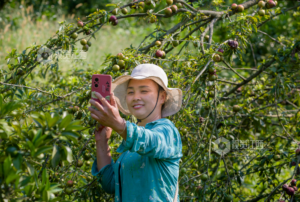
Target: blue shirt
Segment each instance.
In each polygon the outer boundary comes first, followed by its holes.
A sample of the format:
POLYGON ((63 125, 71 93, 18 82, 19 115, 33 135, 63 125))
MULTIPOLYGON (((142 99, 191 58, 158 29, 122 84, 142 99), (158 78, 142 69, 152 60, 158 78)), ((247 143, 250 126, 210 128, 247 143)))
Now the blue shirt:
MULTIPOLYGON (((161 202, 173 202, 175 194, 179 173, 179 161, 182 156, 182 144, 180 134, 174 124, 169 119, 164 118, 148 123, 145 127, 139 126, 126 120, 127 131, 126 142, 124 139, 116 151, 122 153, 116 162, 111 158, 111 164, 106 165, 99 172, 97 169, 97 159, 94 160, 91 171, 93 176, 96 176, 104 191, 111 194, 115 193, 115 202, 146 202, 150 201, 161 202), (119 186, 119 165, 121 165, 120 171, 121 185, 122 190, 120 195, 119 186)), ((180 201, 178 193, 177 202, 180 201)))

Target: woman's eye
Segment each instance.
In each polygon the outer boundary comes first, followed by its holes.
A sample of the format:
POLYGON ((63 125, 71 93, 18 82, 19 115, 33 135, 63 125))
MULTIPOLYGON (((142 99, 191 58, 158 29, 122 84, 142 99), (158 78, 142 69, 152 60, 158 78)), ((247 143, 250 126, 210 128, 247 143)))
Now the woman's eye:
POLYGON ((129 92, 126 94, 132 94, 134 92, 129 92))
POLYGON ((149 92, 147 91, 141 91, 144 93, 149 92))

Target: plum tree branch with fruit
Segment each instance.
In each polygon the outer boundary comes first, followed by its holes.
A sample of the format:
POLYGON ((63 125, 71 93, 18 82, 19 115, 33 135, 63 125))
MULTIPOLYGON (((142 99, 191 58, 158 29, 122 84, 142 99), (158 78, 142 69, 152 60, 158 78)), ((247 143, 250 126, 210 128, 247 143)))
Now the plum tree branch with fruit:
MULTIPOLYGON (((8 64, 5 70, 1 71, 0 93, 0 138, 1 154, 0 185, 4 190, 0 189, 0 197, 11 200, 18 195, 24 200, 71 200, 92 198, 101 201, 113 199, 113 195, 107 194, 90 174, 91 159, 95 158, 95 145, 91 142, 96 122, 91 118, 87 109, 91 96, 90 81, 93 74, 108 74, 115 78, 124 74, 129 74, 136 65, 143 63, 152 63, 161 66, 169 75, 169 87, 181 88, 183 92, 182 108, 179 113, 170 117, 182 135, 183 154, 179 176, 179 192, 181 200, 192 199, 199 201, 227 201, 292 200, 300 197, 300 192, 295 188, 300 177, 299 160, 299 107, 300 101, 299 88, 300 42, 297 37, 296 20, 300 4, 292 5, 288 2, 264 1, 250 0, 240 4, 226 5, 222 2, 213 1, 206 4, 196 3, 192 6, 187 2, 180 0, 141 0, 128 3, 121 2, 107 5, 115 7, 112 11, 99 10, 89 15, 85 21, 78 18, 76 23, 59 22, 60 27, 54 36, 41 45, 33 45, 18 53, 16 49, 12 50, 6 58, 8 64), (71 62, 76 68, 65 74, 60 71, 59 58, 54 51, 71 52, 74 56, 78 50, 76 44, 82 44, 82 52, 89 52, 93 44, 101 43, 101 39, 96 39, 96 33, 106 26, 114 27, 131 18, 136 18, 144 22, 156 25, 156 29, 146 36, 137 47, 126 48, 115 55, 108 54, 101 65, 101 70, 86 69, 84 60, 71 62), (216 149, 222 149, 216 142, 220 137, 230 141, 231 146, 230 151, 220 156, 216 149), (260 149, 252 149, 253 145, 245 145, 243 141, 262 141, 265 146, 260 149), (240 142, 242 146, 233 149, 234 140, 240 142), (283 31, 280 20, 290 27, 283 31), (264 44, 260 46, 260 36, 263 36, 264 44), (172 26, 164 27, 164 21, 172 26), (54 59, 46 63, 50 56, 54 59), (277 37, 284 34, 285 38, 277 37), (289 16, 284 13, 294 14, 289 16)), ((117 159, 116 147, 120 144, 121 139, 114 131, 109 142, 114 160, 117 159)), ((124 119, 131 120, 133 117, 122 115, 124 119)))

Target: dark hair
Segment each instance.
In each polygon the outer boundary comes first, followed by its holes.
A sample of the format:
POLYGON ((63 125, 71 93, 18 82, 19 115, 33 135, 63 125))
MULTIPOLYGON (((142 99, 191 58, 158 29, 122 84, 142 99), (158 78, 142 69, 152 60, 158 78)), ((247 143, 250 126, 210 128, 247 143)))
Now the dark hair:
MULTIPOLYGON (((157 84, 159 88, 159 91, 160 93, 166 90, 162 89, 164 88, 162 87, 158 84, 157 84)), ((161 110, 163 110, 165 106, 165 102, 162 106, 161 110)), ((167 96, 166 99, 167 101, 167 96)))

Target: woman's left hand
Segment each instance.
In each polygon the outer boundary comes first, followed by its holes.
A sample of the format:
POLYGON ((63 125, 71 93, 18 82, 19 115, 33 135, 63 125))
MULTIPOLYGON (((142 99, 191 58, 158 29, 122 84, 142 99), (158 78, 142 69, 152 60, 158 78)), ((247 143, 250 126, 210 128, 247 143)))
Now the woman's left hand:
POLYGON ((91 117, 100 123, 101 125, 111 127, 113 130, 118 131, 122 131, 124 127, 124 125, 122 117, 120 116, 116 101, 113 93, 112 92, 110 96, 111 104, 99 93, 95 92, 95 94, 98 98, 102 104, 102 105, 99 103, 91 99, 90 104, 98 109, 98 110, 95 109, 91 107, 88 108, 91 113, 91 117))

